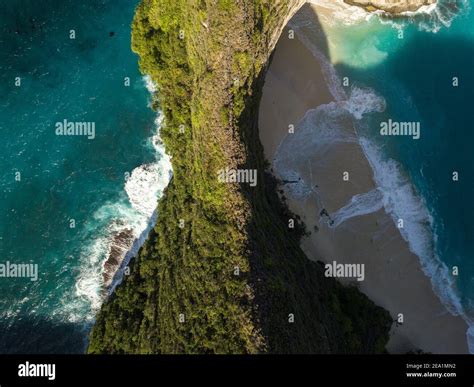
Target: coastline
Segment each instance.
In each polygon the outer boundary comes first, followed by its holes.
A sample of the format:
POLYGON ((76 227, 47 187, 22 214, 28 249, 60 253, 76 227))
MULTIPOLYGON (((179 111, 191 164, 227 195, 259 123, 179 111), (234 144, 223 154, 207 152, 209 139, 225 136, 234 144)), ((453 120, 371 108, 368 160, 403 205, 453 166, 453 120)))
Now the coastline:
MULTIPOLYGON (((125 180, 123 189, 124 193, 122 200, 112 204, 105 204, 95 216, 102 218, 101 211, 109 216, 111 207, 115 213, 103 232, 94 242, 90 251, 86 251, 84 255, 88 254, 93 257, 87 265, 83 267, 76 285, 76 294, 89 300, 92 310, 96 312, 121 282, 131 259, 137 254, 146 241, 148 234, 155 225, 157 218, 156 206, 171 178, 172 172, 170 157, 166 152, 160 136, 160 131, 162 123, 162 116, 159 111, 154 121, 154 127, 152 136, 148 138, 144 146, 149 147, 155 156, 153 161, 139 165, 133 169, 125 180), (115 217, 120 214, 119 218, 115 217)), ((144 76, 142 80, 151 100, 156 91, 156 87, 148 76, 144 76)))
POLYGON ((344 287, 334 279, 324 277, 324 268, 308 259, 300 247, 301 229, 288 234, 287 209, 278 198, 275 179, 265 172, 266 162, 258 136, 258 112, 263 78, 272 50, 273 41, 298 2, 268 3, 268 9, 259 8, 249 0, 219 7, 203 4, 205 12, 197 12, 193 5, 182 1, 175 6, 167 0, 159 0, 152 4, 144 2, 137 8, 132 29, 132 48, 140 57, 140 69, 160 86, 160 108, 164 113, 164 123, 161 133, 167 152, 172 157, 173 179, 159 203, 157 221, 145 244, 130 264, 130 274, 124 278, 114 295, 103 304, 90 335, 87 353, 381 353, 388 339, 391 319, 387 311, 376 305, 357 289, 344 287), (243 168, 257 169, 261 184, 253 188, 242 184, 223 184, 215 177, 222 168, 243 168), (156 34, 156 12, 169 27, 156 34), (198 33, 200 40, 179 39, 176 30, 192 35, 198 33), (158 64, 151 47, 159 47, 164 54, 158 64), (254 29, 257 18, 262 21, 261 29, 254 29), (197 23, 188 15, 196 15, 203 23, 197 23), (185 131, 176 131, 182 124, 185 131))
MULTIPOLYGON (((130 224, 126 224, 112 235, 111 245, 106 259, 103 264, 103 278, 102 291, 104 295, 104 299, 113 293, 122 280, 129 262, 139 251, 144 244, 149 233, 156 223, 157 215, 156 205, 162 196, 172 176, 171 160, 165 149, 160 136, 160 131, 162 124, 162 114, 158 112, 155 121, 155 133, 147 140, 155 153, 155 162, 140 165, 133 170, 126 182, 124 188, 131 206, 136 210, 137 215, 142 218, 139 226, 130 224)), ((157 90, 155 85, 149 76, 144 76, 143 80, 152 100, 157 90)))
MULTIPOLYGON (((291 210, 302 218, 310 235, 302 241, 302 248, 311 260, 337 261, 341 263, 363 263, 366 267, 366 280, 360 283, 360 290, 376 303, 389 311, 394 319, 402 312, 404 320, 403 325, 393 324, 387 350, 392 353, 404 353, 420 349, 425 352, 440 353, 467 353, 466 331, 468 327, 462 318, 450 315, 433 290, 430 279, 423 273, 418 256, 412 253, 390 216, 383 209, 361 216, 353 217, 343 222, 336 228, 329 228, 326 217, 320 215, 324 209, 330 214, 334 214, 354 197, 376 189, 372 169, 360 144, 356 140, 330 142, 323 150, 324 156, 312 158, 310 167, 303 178, 314 183, 314 190, 310 195, 299 200, 289 198, 287 202, 291 210), (342 181, 341 172, 350 170, 350 181, 342 181)), ((259 131, 266 158, 271 162, 288 132, 288 125, 295 125, 297 131, 304 117, 306 122, 317 118, 326 109, 337 107, 332 105, 334 92, 327 87, 327 73, 321 71, 322 65, 297 37, 290 41, 284 31, 278 44, 266 78, 260 109, 259 131)), ((348 137, 356 137, 349 119, 344 116, 341 120, 348 137)), ((313 5, 318 14, 324 11, 313 5)), ((287 188, 284 196, 289 197, 287 188)))

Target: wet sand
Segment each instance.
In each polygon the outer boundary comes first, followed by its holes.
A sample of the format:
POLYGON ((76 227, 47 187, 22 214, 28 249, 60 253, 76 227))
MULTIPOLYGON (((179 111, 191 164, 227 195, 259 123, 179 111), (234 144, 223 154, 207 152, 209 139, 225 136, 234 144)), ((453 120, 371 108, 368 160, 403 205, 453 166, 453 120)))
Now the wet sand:
MULTIPOLYGON (((422 272, 418 257, 410 252, 408 244, 402 237, 393 220, 383 209, 370 214, 352 218, 331 229, 320 215, 323 208, 330 214, 345 206, 354 195, 368 192, 375 188, 372 170, 358 142, 334 143, 323 158, 312 157, 306 173, 312 176, 301 176, 315 183, 314 193, 310 197, 300 201, 288 199, 289 208, 303 219, 311 235, 302 241, 302 247, 309 259, 329 262, 365 264, 365 280, 361 282, 352 281, 377 304, 388 310, 394 319, 403 314, 403 324, 393 324, 387 350, 392 353, 403 353, 418 349, 434 353, 467 353, 466 331, 468 327, 462 318, 450 315, 433 291, 430 279, 422 272), (350 181, 344 181, 342 177, 344 171, 350 172, 350 181)), ((266 78, 260 110, 259 127, 261 140, 268 160, 272 161, 279 145, 287 135, 291 136, 288 131, 289 125, 297 125, 307 111, 332 101, 333 97, 328 88, 319 62, 296 36, 294 40, 288 39, 288 30, 285 29, 279 41, 266 78)), ((353 132, 352 126, 347 124, 347 131, 353 132)))

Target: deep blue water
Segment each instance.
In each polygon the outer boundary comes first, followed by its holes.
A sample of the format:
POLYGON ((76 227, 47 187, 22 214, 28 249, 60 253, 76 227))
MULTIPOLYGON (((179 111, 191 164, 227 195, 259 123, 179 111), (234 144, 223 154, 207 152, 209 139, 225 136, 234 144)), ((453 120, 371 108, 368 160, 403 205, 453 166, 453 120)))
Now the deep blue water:
POLYGON ((3 0, 0 5, 0 184, 0 262, 37 263, 39 267, 39 279, 35 283, 26 278, 0 278, 0 352, 79 352, 83 350, 88 326, 93 315, 92 303, 98 292, 97 273, 86 271, 100 267, 100 258, 96 250, 112 221, 117 218, 126 219, 119 211, 134 215, 124 189, 126 173, 143 164, 155 161, 156 152, 148 141, 155 131, 155 115, 148 106, 149 93, 138 70, 137 57, 130 49, 130 26, 137 0, 3 0), (56 136, 54 123, 64 120, 95 123, 95 139, 89 139, 84 136, 56 136), (79 292, 77 286, 81 277, 86 283, 79 292), (21 77, 21 86, 15 86, 15 77, 21 77), (130 77, 130 87, 125 86, 125 77, 130 77), (70 30, 75 30, 75 39, 70 39, 70 30), (70 228, 71 218, 76 222, 75 228, 70 228))

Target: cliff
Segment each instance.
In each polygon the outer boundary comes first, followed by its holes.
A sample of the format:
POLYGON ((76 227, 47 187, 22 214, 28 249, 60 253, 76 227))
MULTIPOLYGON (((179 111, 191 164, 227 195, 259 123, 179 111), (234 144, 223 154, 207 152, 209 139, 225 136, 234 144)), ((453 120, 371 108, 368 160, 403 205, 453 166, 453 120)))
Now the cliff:
POLYGON ((413 12, 419 10, 423 6, 431 5, 436 3, 436 0, 343 0, 348 4, 353 5, 360 6, 364 8, 369 11, 381 10, 394 15, 399 14, 403 12, 413 12))
POLYGON ((141 71, 150 75, 159 87, 154 104, 165 114, 165 122, 161 132, 167 151, 172 157, 174 176, 158 206, 158 220, 148 239, 131 264, 131 272, 102 307, 90 335, 88 353, 370 353, 383 351, 392 321, 388 313, 375 305, 355 288, 342 286, 334 280, 324 277, 322 266, 308 260, 299 247, 299 239, 304 231, 298 221, 295 228, 288 228, 289 219, 293 217, 277 197, 277 182, 268 174, 258 134, 258 106, 265 72, 270 55, 283 27, 303 1, 248 0, 143 0, 137 9, 133 24, 132 47, 139 54, 141 71), (226 168, 257 170, 258 183, 255 188, 245 184, 224 184, 217 179, 218 171, 226 168))

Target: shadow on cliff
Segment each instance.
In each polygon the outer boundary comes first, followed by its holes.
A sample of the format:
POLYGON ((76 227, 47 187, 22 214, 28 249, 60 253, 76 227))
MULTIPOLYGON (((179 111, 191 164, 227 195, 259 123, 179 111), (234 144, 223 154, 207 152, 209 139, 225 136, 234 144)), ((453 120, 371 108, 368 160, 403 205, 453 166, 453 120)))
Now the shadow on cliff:
MULTIPOLYGON (((247 164, 238 167, 244 169, 258 169, 258 184, 254 189, 244 184, 241 188, 252 207, 252 218, 247 230, 250 239, 248 246, 251 267, 250 280, 255 296, 255 317, 267 343, 267 351, 274 353, 371 353, 383 351, 392 321, 388 313, 374 304, 354 287, 344 287, 333 279, 325 277, 322 264, 308 260, 300 247, 300 239, 305 232, 302 224, 297 220, 294 230, 288 227, 288 219, 298 217, 290 213, 286 206, 277 195, 278 183, 272 175, 267 172, 268 166, 259 137, 258 124, 259 106, 267 68, 262 70, 253 85, 253 91, 239 120, 242 143, 246 145, 247 157, 247 164)), ((314 15, 315 25, 321 32, 318 43, 324 54, 328 56, 328 45, 318 21, 318 16, 314 15)), ((306 5, 298 12, 313 12, 311 7, 306 5)))

